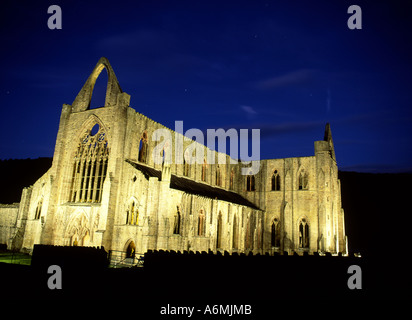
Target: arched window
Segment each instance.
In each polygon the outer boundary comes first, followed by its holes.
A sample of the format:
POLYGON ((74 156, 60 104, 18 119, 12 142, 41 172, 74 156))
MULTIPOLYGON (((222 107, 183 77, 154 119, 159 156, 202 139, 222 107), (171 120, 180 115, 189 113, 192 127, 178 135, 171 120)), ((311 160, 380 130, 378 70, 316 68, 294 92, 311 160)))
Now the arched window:
POLYGON ((303 170, 301 170, 299 174, 298 181, 298 189, 301 190, 307 190, 308 188, 308 174, 303 170))
POLYGON ((183 169, 183 174, 184 176, 189 177, 190 175, 190 164, 186 162, 185 158, 184 160, 183 169))
POLYGON ((180 234, 181 224, 181 217, 180 210, 179 206, 177 206, 177 210, 174 216, 174 223, 173 234, 180 234))
POLYGON ((97 203, 101 202, 103 186, 107 171, 109 151, 108 145, 107 136, 103 129, 96 123, 92 129, 86 130, 85 134, 82 135, 76 152, 74 158, 74 162, 71 187, 69 198, 71 202, 93 202, 97 203))
POLYGON ((279 220, 276 218, 274 218, 271 228, 271 246, 274 247, 279 247, 280 245, 280 227, 279 220))
POLYGON ((206 181, 207 171, 207 164, 205 159, 204 162, 202 165, 202 170, 201 175, 202 173, 201 180, 205 182, 206 181))
POLYGON ((300 222, 299 225, 299 248, 309 248, 309 239, 310 235, 309 230, 309 225, 304 217, 300 222))
POLYGON ((134 242, 132 241, 131 240, 128 246, 127 245, 126 254, 126 258, 133 258, 135 257, 135 253, 136 247, 134 242))
POLYGON ((148 132, 144 131, 140 140, 139 146, 139 150, 138 161, 143 163, 147 163, 148 142, 147 139, 147 133, 148 132))
POLYGON ((217 186, 221 186, 221 171, 219 166, 217 166, 216 169, 216 184, 217 186))
POLYGON ((36 220, 40 219, 41 212, 42 208, 42 200, 43 202, 42 198, 38 203, 36 208, 35 215, 34 219, 36 220))
POLYGON ((275 170, 272 176, 271 185, 271 190, 274 191, 279 191, 280 189, 280 176, 277 170, 275 170))
POLYGON ((97 108, 104 107, 106 103, 105 98, 106 98, 106 94, 108 82, 108 77, 107 68, 102 68, 107 72, 101 72, 95 81, 94 85, 92 90, 93 90, 88 110, 97 108))
POLYGON ((137 207, 134 201, 132 201, 127 211, 126 224, 131 225, 138 225, 139 217, 139 212, 137 207))
POLYGON ((204 236, 205 234, 205 230, 206 226, 205 221, 206 221, 205 216, 203 209, 201 209, 199 213, 198 220, 198 236, 204 236))
POLYGON ((238 249, 238 228, 239 228, 236 214, 234 214, 233 223, 232 243, 232 248, 234 249, 238 249))
POLYGON ((216 234, 217 234, 216 244, 216 248, 221 248, 222 246, 222 214, 223 213, 219 212, 217 223, 217 230, 216 234))
POLYGON ((138 208, 135 208, 134 213, 134 224, 137 225, 138 225, 139 221, 139 212, 138 208))
POLYGON ((102 57, 100 59, 85 83, 79 93, 76 97, 72 104, 73 112, 80 112, 89 109, 90 104, 92 97, 93 92, 96 84, 96 81, 103 69, 106 69, 107 73, 107 84, 105 94, 105 100, 103 105, 110 107, 120 104, 123 106, 128 106, 129 100, 124 98, 122 91, 112 68, 109 62, 106 58, 102 57), (120 96, 122 99, 119 99, 120 96))
POLYGON ((246 178, 246 190, 249 191, 255 191, 255 176, 253 175, 248 175, 246 178))
POLYGON ((90 236, 89 221, 87 217, 84 212, 79 214, 75 214, 73 218, 68 222, 66 230, 66 235, 71 238, 70 244, 76 246, 86 246, 89 244, 90 236))

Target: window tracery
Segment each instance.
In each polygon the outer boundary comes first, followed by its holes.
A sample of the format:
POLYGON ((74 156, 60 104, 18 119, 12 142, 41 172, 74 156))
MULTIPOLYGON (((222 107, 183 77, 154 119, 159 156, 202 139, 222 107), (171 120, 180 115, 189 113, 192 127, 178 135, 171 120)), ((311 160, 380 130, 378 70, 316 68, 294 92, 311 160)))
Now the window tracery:
POLYGON ((271 189, 273 191, 279 191, 280 189, 280 176, 277 170, 275 170, 272 176, 272 179, 271 184, 272 182, 271 189))
POLYGON ((69 201, 74 202, 84 202, 101 203, 103 184, 106 177, 109 152, 107 136, 104 130, 96 123, 92 129, 88 129, 81 137, 74 157, 74 161, 72 179, 69 201))

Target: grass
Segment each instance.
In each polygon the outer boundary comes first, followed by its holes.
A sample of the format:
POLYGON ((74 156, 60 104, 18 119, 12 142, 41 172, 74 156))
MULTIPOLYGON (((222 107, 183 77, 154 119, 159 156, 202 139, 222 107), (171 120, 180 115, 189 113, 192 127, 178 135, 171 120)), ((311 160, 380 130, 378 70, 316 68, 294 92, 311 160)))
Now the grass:
POLYGON ((4 252, 0 252, 0 263, 7 263, 16 264, 27 265, 31 265, 31 255, 18 252, 14 252, 6 251, 4 252))

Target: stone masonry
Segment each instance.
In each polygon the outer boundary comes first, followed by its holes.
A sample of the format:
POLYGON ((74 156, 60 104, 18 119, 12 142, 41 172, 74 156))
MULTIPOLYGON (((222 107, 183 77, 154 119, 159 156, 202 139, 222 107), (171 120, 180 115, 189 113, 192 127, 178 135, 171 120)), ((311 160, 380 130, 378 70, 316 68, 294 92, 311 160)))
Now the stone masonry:
POLYGON ((318 252, 347 253, 347 239, 345 235, 344 212, 341 206, 341 190, 330 126, 326 125, 324 140, 314 142, 314 156, 261 160, 259 173, 252 176, 241 175, 242 163, 216 151, 212 151, 200 145, 217 160, 220 156, 226 159, 226 164, 178 164, 173 161, 156 164, 151 156, 156 145, 151 138, 156 129, 168 129, 173 139, 182 139, 185 148, 194 142, 135 111, 130 105, 130 96, 123 92, 108 60, 101 58, 72 104, 63 104, 52 166, 37 182, 23 190, 20 204, 0 205, 0 241, 11 248, 30 252, 35 244, 102 246, 107 250, 123 251, 126 255, 145 252, 150 249, 159 250, 225 251, 249 253, 318 252), (104 68, 109 74, 104 108, 90 109, 90 103, 96 79, 104 68))

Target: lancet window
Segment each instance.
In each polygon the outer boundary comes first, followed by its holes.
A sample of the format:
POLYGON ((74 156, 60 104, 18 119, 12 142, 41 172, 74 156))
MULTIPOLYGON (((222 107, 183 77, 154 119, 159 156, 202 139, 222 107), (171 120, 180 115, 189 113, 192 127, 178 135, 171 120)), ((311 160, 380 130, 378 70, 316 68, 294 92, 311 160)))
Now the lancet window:
POLYGON ((271 190, 274 191, 279 191, 280 189, 280 176, 277 170, 275 170, 272 176, 272 183, 271 190))
POLYGON ((307 219, 302 219, 299 224, 299 248, 309 248, 309 235, 310 237, 309 230, 309 225, 306 220, 307 219))

